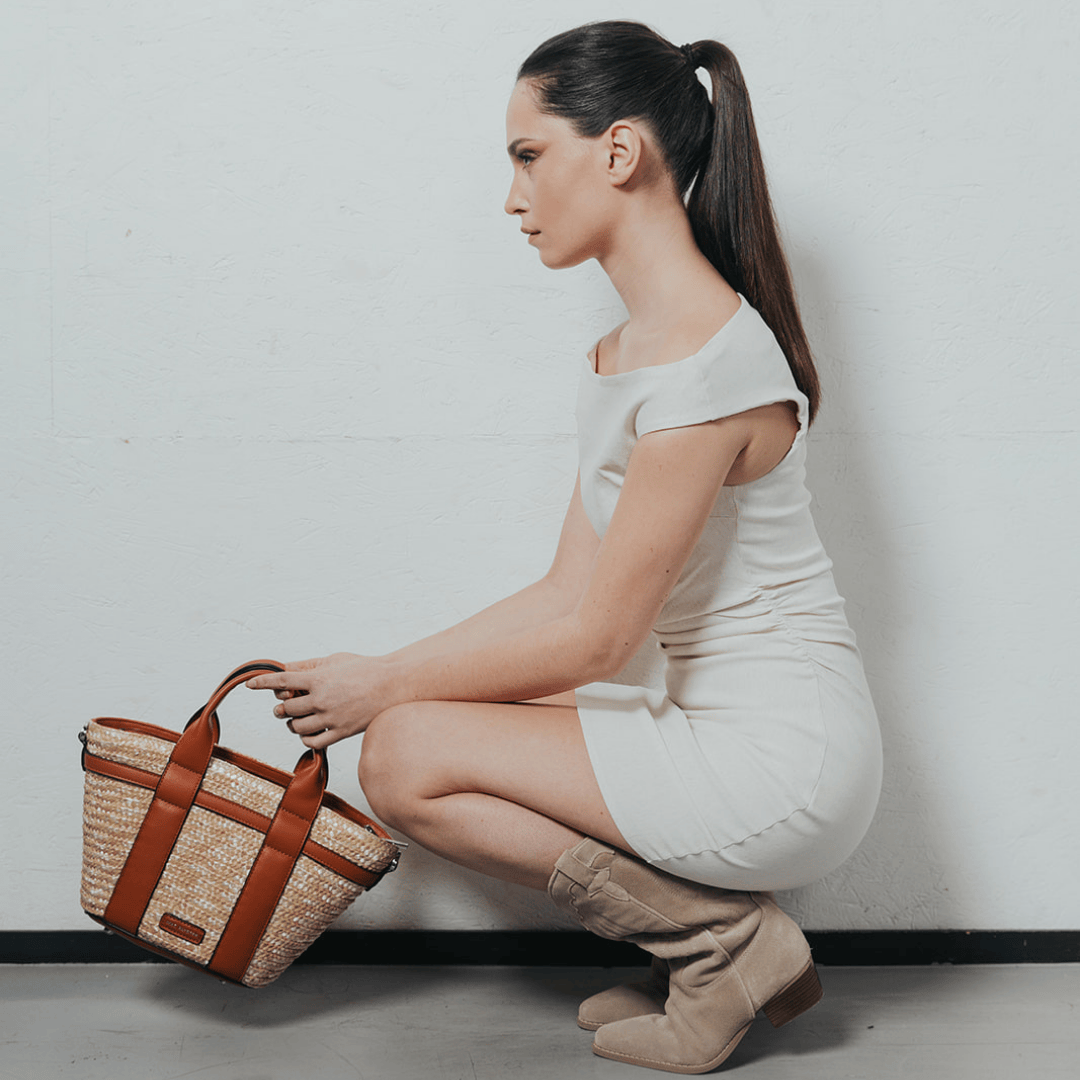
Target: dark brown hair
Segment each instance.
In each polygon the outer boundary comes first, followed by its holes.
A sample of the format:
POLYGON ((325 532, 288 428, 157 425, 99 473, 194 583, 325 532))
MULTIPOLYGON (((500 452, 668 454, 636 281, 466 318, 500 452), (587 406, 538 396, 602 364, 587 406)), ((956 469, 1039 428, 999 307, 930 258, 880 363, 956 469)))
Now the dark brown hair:
POLYGON ((810 420, 817 414, 820 387, 775 220, 746 85, 734 54, 718 41, 702 40, 680 49, 643 24, 624 21, 598 21, 581 26, 546 40, 521 65, 517 77, 534 85, 540 110, 570 120, 580 137, 596 138, 620 118, 645 121, 655 136, 680 194, 684 197, 697 245, 728 283, 747 298, 773 332, 788 361, 797 386, 808 398, 810 420), (706 68, 712 82, 712 101, 696 75, 696 67, 706 68))

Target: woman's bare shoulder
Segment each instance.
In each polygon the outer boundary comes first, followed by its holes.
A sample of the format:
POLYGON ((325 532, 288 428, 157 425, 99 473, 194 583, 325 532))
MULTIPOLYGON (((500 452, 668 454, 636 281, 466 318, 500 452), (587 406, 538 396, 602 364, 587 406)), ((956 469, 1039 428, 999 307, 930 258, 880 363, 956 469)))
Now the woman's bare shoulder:
POLYGON ((593 348, 590 354, 593 370, 602 373, 612 370, 611 360, 618 356, 621 337, 623 330, 628 326, 628 319, 615 327, 600 339, 593 348))
POLYGON ((662 325, 643 328, 635 327, 628 319, 599 341, 599 367, 594 353, 594 370, 607 374, 634 370, 638 368, 670 364, 696 354, 717 335, 740 310, 742 302, 738 293, 726 287, 726 291, 713 294, 680 310, 672 311, 662 325))

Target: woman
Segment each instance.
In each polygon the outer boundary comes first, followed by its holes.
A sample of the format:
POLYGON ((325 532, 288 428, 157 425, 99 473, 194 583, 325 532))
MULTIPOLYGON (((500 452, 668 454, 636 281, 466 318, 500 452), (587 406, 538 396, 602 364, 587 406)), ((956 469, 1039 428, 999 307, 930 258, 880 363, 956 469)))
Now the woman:
POLYGON ((467 867, 541 890, 601 937, 632 939, 654 957, 650 983, 611 990, 582 1003, 578 1023, 597 1030, 593 1049, 604 1056, 675 1072, 706 1072, 728 1056, 760 1007, 778 1025, 818 1001, 821 991, 804 937, 766 892, 810 882, 838 866, 858 845, 873 816, 881 780, 880 736, 857 650, 809 512, 804 479, 805 434, 817 406, 818 386, 774 222, 745 85, 733 54, 714 40, 678 48, 639 23, 601 21, 545 41, 521 66, 506 117, 514 177, 506 205, 547 267, 563 268, 596 258, 619 292, 630 318, 596 343, 583 370, 578 409, 581 468, 551 568, 538 582, 449 629, 384 657, 343 654, 288 665, 285 674, 259 676, 248 685, 277 690, 277 713, 312 748, 364 732, 359 779, 375 815, 419 843, 467 867), (665 656, 667 694, 609 683, 652 632, 665 656), (695 74, 700 67, 712 78, 712 101, 695 74))

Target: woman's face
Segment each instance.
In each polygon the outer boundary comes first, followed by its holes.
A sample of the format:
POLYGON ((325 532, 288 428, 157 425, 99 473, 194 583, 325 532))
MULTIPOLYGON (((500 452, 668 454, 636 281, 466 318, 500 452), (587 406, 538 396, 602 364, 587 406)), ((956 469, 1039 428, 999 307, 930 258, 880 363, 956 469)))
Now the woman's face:
POLYGON ((507 144, 515 172, 505 207, 507 214, 518 215, 522 231, 529 234, 528 242, 538 250, 543 263, 550 268, 570 267, 602 254, 604 237, 608 234, 611 186, 604 177, 604 154, 600 139, 585 139, 577 135, 569 121, 543 113, 536 106, 530 84, 523 79, 516 84, 507 109, 507 144))

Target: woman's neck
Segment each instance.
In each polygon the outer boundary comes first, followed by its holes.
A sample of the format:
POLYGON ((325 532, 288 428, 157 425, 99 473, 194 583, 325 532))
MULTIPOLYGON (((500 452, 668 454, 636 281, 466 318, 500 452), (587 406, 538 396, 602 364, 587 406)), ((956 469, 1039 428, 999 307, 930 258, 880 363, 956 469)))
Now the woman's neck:
POLYGON ((633 325, 642 332, 665 329, 689 310, 697 309, 717 296, 718 289, 730 291, 719 274, 697 246, 685 209, 671 199, 642 200, 625 214, 607 249, 598 259, 621 298, 633 325))

